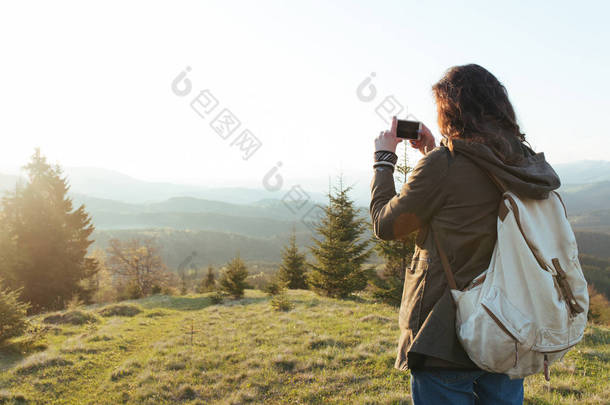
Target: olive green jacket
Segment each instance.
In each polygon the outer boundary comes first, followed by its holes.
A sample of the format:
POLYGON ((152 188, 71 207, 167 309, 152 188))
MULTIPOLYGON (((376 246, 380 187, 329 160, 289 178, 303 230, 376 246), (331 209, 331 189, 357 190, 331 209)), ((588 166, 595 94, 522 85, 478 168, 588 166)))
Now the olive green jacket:
POLYGON ((375 235, 382 240, 400 239, 415 230, 419 231, 411 264, 405 271, 405 278, 399 316, 400 337, 395 367, 402 370, 425 367, 443 367, 476 369, 459 342, 455 330, 455 308, 431 232, 435 231, 448 257, 458 288, 463 288, 478 275, 487 269, 496 240, 496 222, 501 193, 484 170, 491 172, 520 197, 547 198, 549 191, 560 187, 559 178, 541 153, 536 154, 528 147, 520 142, 514 146, 524 158, 517 164, 507 165, 485 145, 458 140, 453 141, 454 153, 449 152, 444 138, 440 145, 420 159, 400 193, 396 194, 392 170, 376 168, 371 184, 371 199, 370 210, 375 235))

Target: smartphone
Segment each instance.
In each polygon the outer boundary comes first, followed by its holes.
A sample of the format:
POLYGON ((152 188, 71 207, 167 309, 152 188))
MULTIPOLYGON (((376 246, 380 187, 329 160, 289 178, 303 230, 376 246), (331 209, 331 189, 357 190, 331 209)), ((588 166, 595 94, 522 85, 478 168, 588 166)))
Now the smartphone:
POLYGON ((397 120, 397 127, 396 136, 400 138, 411 140, 420 140, 421 134, 420 136, 420 131, 422 127, 422 123, 418 121, 402 120, 397 120))

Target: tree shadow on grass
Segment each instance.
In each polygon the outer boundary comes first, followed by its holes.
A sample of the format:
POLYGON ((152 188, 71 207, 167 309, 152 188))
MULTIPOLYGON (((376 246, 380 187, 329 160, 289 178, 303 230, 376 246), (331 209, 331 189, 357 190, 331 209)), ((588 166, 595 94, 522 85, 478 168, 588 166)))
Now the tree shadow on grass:
POLYGON ((12 343, 8 343, 0 346, 0 373, 4 372, 8 370, 21 361, 31 353, 24 353, 22 349, 19 345, 12 343))
MULTIPOLYGON (((33 337, 26 332, 24 335, 5 341, 0 344, 0 373, 7 371, 27 357, 34 353, 41 352, 47 349, 47 345, 41 341, 42 335, 33 337)), ((43 327, 43 334, 47 334, 49 330, 59 330, 53 327, 43 327)), ((0 399, 0 404, 4 403, 1 396, 0 399)))
POLYGON ((22 360, 23 360, 24 356, 22 354, 14 352, 9 352, 7 353, 5 348, 0 348, 0 373, 6 371, 22 360))

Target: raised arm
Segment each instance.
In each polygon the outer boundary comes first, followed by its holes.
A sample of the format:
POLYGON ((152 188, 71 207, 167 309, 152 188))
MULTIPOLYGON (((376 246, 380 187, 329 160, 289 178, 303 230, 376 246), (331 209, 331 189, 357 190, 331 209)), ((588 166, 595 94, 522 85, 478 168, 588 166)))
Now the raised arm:
MULTIPOLYGON (((433 215, 444 203, 444 194, 442 188, 442 183, 448 171, 448 151, 444 148, 438 148, 428 151, 427 146, 421 153, 426 153, 416 166, 399 194, 396 194, 393 176, 393 165, 375 163, 375 170, 371 184, 371 196, 370 211, 375 235, 379 238, 385 240, 399 239, 418 229, 430 220, 433 215)), ((383 150, 394 153, 397 141, 391 151, 384 149, 392 146, 392 131, 387 131, 379 136, 376 142, 376 151, 383 150)), ((431 133, 432 143, 425 142, 429 145, 435 145, 431 133)), ((420 144, 412 146, 419 148, 420 144)))

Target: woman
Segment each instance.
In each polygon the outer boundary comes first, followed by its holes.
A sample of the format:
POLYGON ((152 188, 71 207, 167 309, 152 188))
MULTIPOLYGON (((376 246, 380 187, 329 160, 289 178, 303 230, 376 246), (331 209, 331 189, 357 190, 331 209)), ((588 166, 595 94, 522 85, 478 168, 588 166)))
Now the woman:
POLYGON ((399 317, 400 337, 395 367, 402 370, 411 369, 411 390, 414 404, 521 404, 523 400, 523 379, 511 380, 505 375, 482 371, 470 360, 458 340, 455 331, 455 309, 435 243, 435 235, 448 257, 458 288, 462 289, 488 267, 496 239, 496 224, 501 193, 489 174, 493 174, 507 188, 523 198, 543 199, 560 185, 559 178, 541 153, 537 154, 526 145, 505 88, 490 72, 476 64, 451 67, 439 82, 432 87, 437 107, 439 129, 444 138, 438 148, 428 127, 422 126, 421 139, 410 143, 423 154, 400 193, 396 194, 393 176, 396 145, 402 141, 396 137, 396 118, 390 131, 382 132, 375 140, 375 159, 370 210, 376 237, 385 240, 400 239, 419 229, 412 265, 406 271, 399 317))

